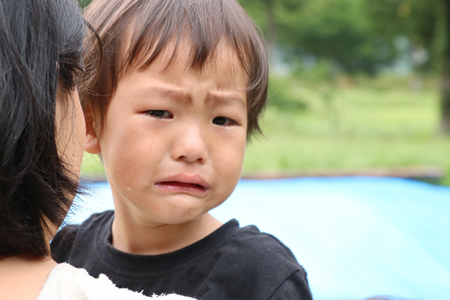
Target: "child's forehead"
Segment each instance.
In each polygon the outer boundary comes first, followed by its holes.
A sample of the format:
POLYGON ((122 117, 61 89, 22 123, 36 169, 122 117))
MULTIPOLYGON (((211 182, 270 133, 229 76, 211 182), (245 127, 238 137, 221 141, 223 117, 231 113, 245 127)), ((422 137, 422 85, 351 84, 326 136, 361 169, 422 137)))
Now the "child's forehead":
MULTIPOLYGON (((158 43, 141 48, 141 53, 136 53, 135 57, 129 56, 126 64, 131 68, 124 70, 126 74, 131 69, 137 69, 142 70, 148 67, 158 68, 163 73, 175 69, 178 71, 194 71, 200 74, 205 70, 209 70, 215 72, 232 72, 238 76, 247 76, 245 70, 234 49, 223 39, 218 43, 216 47, 209 52, 206 59, 200 63, 200 59, 194 56, 194 43, 185 38, 181 40, 172 40, 166 43, 155 58, 151 58, 158 44, 158 43)), ((130 42, 127 47, 131 47, 130 42)))

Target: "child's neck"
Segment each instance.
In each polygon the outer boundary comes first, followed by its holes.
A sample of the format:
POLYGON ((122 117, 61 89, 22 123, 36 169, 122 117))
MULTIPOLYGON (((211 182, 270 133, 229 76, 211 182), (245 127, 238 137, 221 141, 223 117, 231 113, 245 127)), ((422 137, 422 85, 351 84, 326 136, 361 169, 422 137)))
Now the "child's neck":
POLYGON ((143 255, 157 255, 172 252, 181 249, 194 243, 202 239, 213 232, 223 224, 208 213, 195 220, 188 223, 173 225, 150 226, 136 222, 130 222, 130 219, 116 211, 112 227, 112 245, 118 250, 129 253, 143 255))

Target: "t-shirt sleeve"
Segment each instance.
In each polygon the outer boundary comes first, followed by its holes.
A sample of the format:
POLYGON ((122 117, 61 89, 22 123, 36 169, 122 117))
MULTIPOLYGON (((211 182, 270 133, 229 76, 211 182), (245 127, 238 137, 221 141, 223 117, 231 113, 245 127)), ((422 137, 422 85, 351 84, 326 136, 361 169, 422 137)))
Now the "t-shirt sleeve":
POLYGON ((312 300, 312 295, 310 291, 306 276, 306 273, 299 270, 289 276, 275 291, 268 299, 273 300, 297 299, 302 300, 312 300))
POLYGON ((67 258, 74 244, 77 231, 77 226, 73 225, 68 225, 60 230, 54 237, 51 242, 51 246, 52 258, 58 263, 67 262, 67 258))

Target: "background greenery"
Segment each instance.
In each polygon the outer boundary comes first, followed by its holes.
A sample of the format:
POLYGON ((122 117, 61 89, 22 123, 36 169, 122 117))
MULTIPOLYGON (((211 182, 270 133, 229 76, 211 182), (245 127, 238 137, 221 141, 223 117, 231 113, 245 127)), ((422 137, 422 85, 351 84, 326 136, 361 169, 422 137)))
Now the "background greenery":
MULTIPOLYGON (((450 95, 450 66, 449 27, 450 5, 448 0, 264 0, 240 0, 242 4, 262 30, 267 42, 272 72, 269 90, 269 105, 262 121, 265 137, 257 137, 249 144, 244 164, 244 176, 283 176, 369 174, 425 174, 429 171, 441 176, 441 183, 450 184, 450 95)), ((103 176, 101 163, 97 157, 87 156, 82 171, 85 177, 103 176)), ((91 1, 81 0, 82 7, 91 1)))

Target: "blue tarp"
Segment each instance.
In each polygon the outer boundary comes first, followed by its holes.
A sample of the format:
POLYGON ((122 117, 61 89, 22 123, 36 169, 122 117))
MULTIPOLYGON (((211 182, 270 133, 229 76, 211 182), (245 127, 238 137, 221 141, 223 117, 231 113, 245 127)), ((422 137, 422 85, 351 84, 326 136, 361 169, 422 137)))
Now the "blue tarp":
MULTIPOLYGON (((290 248, 307 271, 314 299, 362 299, 378 295, 390 295, 394 299, 450 299, 450 188, 437 186, 405 179, 362 177, 346 177, 342 178, 303 178, 276 180, 241 180, 232 196, 211 213, 223 223, 234 217, 243 225, 255 224, 263 231, 275 235, 290 248)), ((93 189, 89 198, 85 196, 67 222, 78 223, 94 212, 113 208, 111 193, 106 183, 92 184, 93 189)))

